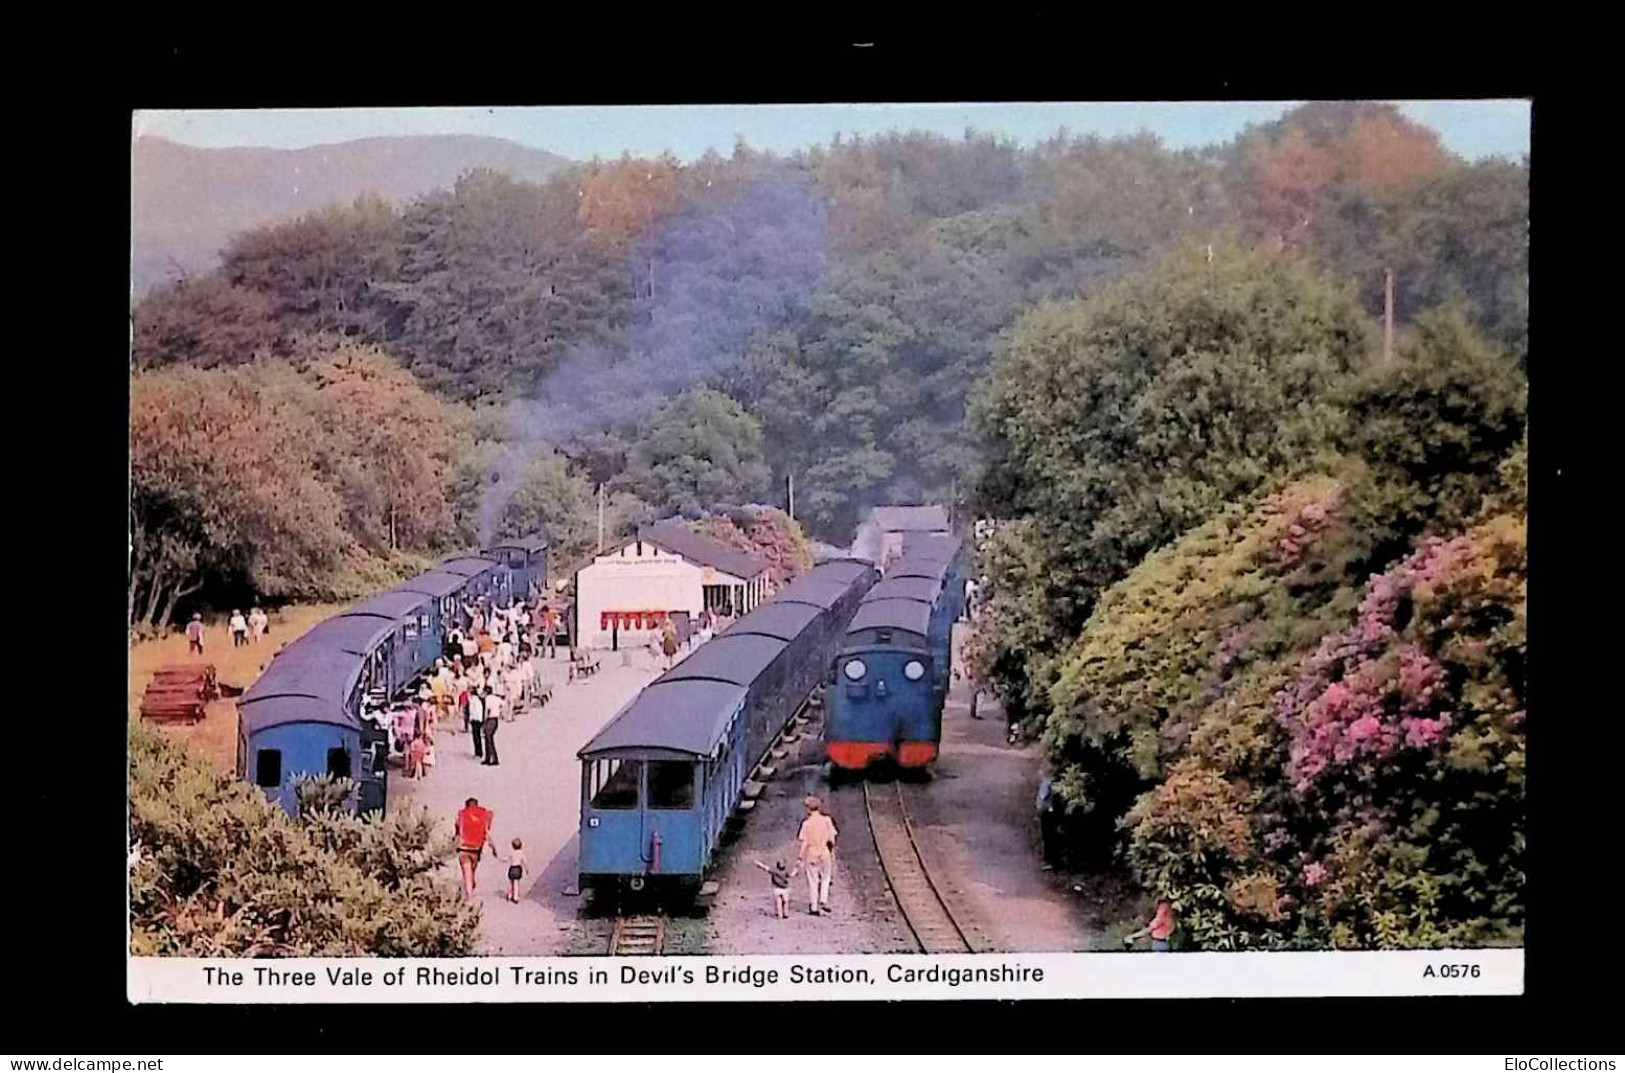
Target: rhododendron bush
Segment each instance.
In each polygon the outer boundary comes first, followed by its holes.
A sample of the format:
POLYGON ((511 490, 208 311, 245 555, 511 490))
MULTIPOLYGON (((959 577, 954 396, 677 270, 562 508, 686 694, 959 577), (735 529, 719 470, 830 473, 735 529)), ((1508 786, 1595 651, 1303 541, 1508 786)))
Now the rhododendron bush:
POLYGON ((1280 485, 1246 505, 1237 505, 1156 554, 1102 597, 1083 632, 1052 675, 1044 739, 1062 797, 1074 813, 1109 815, 1127 832, 1127 859, 1144 888, 1175 903, 1186 944, 1205 949, 1434 946, 1516 941, 1522 925, 1525 528, 1521 451, 1502 469, 1505 486, 1486 500, 1485 516, 1459 536, 1428 536, 1394 558, 1394 534, 1383 521, 1392 503, 1359 463, 1280 485))

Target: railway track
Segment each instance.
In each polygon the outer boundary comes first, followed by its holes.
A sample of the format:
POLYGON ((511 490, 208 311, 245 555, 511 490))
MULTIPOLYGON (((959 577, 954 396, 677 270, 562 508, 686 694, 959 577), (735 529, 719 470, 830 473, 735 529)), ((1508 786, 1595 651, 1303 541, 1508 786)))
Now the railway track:
POLYGON ((884 788, 873 788, 866 782, 863 786, 865 808, 884 875, 906 924, 922 952, 934 954, 976 953, 976 949, 937 888, 922 857, 909 819, 902 786, 895 782, 884 788))
POLYGON ((647 914, 616 917, 609 943, 608 952, 611 956, 654 956, 663 953, 665 942, 666 919, 662 916, 647 914))

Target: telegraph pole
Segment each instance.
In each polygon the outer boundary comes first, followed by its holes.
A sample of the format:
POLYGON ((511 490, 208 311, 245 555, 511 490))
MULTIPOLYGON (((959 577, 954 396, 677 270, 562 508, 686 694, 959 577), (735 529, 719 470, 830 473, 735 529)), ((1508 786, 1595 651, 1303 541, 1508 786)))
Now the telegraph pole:
POLYGON ((1390 268, 1385 270, 1385 280, 1384 345, 1383 358, 1385 366, 1391 361, 1393 337, 1393 303, 1394 271, 1390 268))
POLYGON ((604 548, 604 484, 600 483, 598 490, 598 554, 602 555, 604 548))
POLYGON ((793 473, 787 473, 786 479, 787 491, 787 512, 790 520, 794 522, 795 516, 794 489, 793 482, 793 473))

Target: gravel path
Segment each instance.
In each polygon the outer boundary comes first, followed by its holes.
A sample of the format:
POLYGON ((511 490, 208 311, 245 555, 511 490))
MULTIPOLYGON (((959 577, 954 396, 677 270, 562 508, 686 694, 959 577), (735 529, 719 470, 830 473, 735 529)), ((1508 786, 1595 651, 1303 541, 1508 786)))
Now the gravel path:
MULTIPOLYGON (((1043 870, 1035 804, 1041 758, 1037 744, 1014 748, 1005 744, 1006 723, 1000 707, 985 696, 978 709, 979 720, 970 719, 970 691, 965 681, 955 682, 945 709, 942 751, 932 784, 907 787, 910 816, 923 857, 962 926, 979 928, 978 947, 996 952, 1057 952, 1086 950, 1090 945, 1085 909, 1060 876, 1043 870)), ((955 627, 957 645, 966 626, 955 627)))
MULTIPOLYGON (((506 865, 487 856, 479 868, 477 898, 482 906, 482 954, 545 955, 566 953, 580 929, 577 920, 580 898, 563 893, 577 883, 580 766, 575 753, 629 700, 660 673, 646 651, 631 651, 633 666, 623 666, 623 653, 603 652, 600 672, 567 686, 565 658, 541 661, 556 689, 551 703, 503 724, 496 738, 501 764, 485 768, 473 757, 470 736, 442 731, 436 735, 437 765, 428 779, 412 782, 391 771, 390 802, 414 801, 424 806, 449 831, 463 802, 472 795, 494 811, 493 838, 505 854, 513 837, 522 837, 529 873, 521 882, 519 904, 506 902, 506 865)), ((455 859, 444 868, 447 878, 458 881, 455 859)))

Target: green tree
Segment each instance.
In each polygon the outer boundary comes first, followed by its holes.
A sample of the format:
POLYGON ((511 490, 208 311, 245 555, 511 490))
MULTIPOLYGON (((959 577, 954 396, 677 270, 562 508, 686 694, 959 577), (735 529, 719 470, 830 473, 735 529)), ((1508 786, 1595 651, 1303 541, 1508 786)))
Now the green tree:
POLYGON ((771 475, 765 461, 761 423, 731 399, 713 390, 701 388, 686 392, 662 407, 629 452, 627 470, 620 480, 623 487, 661 512, 698 513, 715 504, 747 502, 764 493, 771 475))
POLYGON ((1126 574, 1149 552, 1210 517, 1221 505, 1249 493, 1282 468, 1301 464, 1342 435, 1344 413, 1334 402, 1334 391, 1368 363, 1368 325, 1354 302, 1293 258, 1272 257, 1220 241, 1211 251, 1186 246, 1087 300, 1041 305, 1020 319, 976 407, 987 467, 979 491, 982 509, 1000 517, 1030 519, 1008 538, 1022 546, 1002 561, 1022 563, 1010 602, 1022 605, 1035 634, 1024 638, 1023 671, 999 685, 1037 710, 1046 708, 1045 683, 1031 676, 1083 625, 1100 591, 1126 574))

